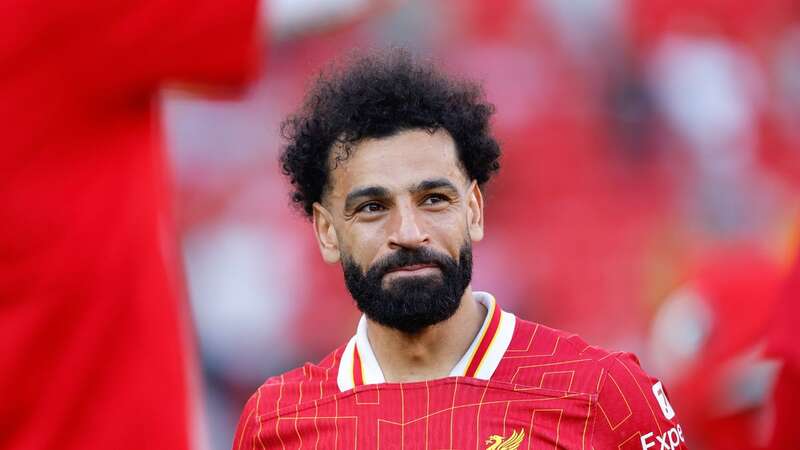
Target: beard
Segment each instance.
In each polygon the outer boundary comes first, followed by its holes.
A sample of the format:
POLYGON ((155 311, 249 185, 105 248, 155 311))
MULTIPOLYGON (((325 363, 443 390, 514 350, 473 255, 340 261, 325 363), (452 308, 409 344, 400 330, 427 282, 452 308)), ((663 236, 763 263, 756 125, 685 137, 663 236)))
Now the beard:
POLYGON ((346 285, 360 310, 369 318, 383 325, 408 334, 415 334, 428 327, 450 318, 459 307, 464 291, 471 281, 472 269, 471 243, 467 241, 460 249, 458 262, 448 256, 423 247, 416 249, 401 249, 374 264, 364 273, 358 265, 347 255, 342 256, 342 265, 346 285), (388 281, 384 288, 383 278, 390 270, 417 264, 432 265, 439 269, 439 273, 417 276, 407 276, 388 281))

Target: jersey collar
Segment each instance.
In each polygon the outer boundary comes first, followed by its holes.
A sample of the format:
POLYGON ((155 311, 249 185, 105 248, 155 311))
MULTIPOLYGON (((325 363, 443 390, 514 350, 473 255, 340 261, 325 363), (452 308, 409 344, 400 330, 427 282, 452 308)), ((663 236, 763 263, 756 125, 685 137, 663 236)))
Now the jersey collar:
MULTIPOLYGON (((474 292, 474 298, 488 310, 481 328, 466 352, 450 372, 449 376, 461 376, 487 380, 491 377, 509 346, 515 326, 515 316, 500 309, 492 295, 484 292, 474 292)), ((337 382, 340 390, 345 391, 360 385, 385 383, 386 381, 367 337, 367 318, 362 315, 355 334, 345 347, 338 371, 337 382)))

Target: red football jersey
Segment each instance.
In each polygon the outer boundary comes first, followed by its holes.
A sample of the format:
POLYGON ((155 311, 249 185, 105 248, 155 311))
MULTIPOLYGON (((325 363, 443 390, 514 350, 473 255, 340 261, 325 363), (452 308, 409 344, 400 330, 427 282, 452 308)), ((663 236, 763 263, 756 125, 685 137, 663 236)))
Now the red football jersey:
POLYGON ((54 0, 11 0, 0 3, 0 173, 0 415, 0 447, 4 449, 188 449, 192 406, 187 371, 193 364, 180 288, 170 207, 166 155, 162 149, 157 108, 159 88, 164 81, 239 84, 253 66, 257 39, 257 0, 82 0, 74 3, 54 0))
POLYGON ((365 318, 361 322, 355 336, 317 365, 309 364, 266 381, 249 400, 241 417, 233 449, 490 449, 526 449, 537 448, 671 450, 685 448, 683 433, 660 382, 646 375, 631 354, 609 352, 589 345, 576 336, 519 319, 500 309, 490 295, 476 292, 476 297, 488 310, 483 326, 469 349, 447 378, 411 383, 386 383, 367 339, 365 318))

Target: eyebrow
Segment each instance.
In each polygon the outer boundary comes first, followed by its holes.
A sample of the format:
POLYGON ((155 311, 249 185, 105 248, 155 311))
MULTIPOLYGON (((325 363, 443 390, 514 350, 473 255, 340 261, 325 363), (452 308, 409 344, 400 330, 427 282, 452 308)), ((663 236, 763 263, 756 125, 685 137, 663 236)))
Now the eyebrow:
POLYGON ((425 180, 419 183, 415 187, 410 188, 410 193, 417 193, 435 189, 443 188, 457 192, 458 190, 448 179, 444 178, 436 178, 438 179, 425 180))
MULTIPOLYGON (((390 197, 390 193, 387 188, 379 186, 368 186, 356 189, 348 194, 345 199, 345 210, 349 210, 355 207, 359 200, 366 198, 371 198, 384 199, 390 197)), ((410 187, 409 190, 412 194, 417 194, 421 192, 442 188, 450 190, 454 192, 458 191, 454 184, 445 178, 423 180, 419 183, 410 187)))
POLYGON ((386 188, 378 186, 366 186, 368 187, 359 188, 351 192, 346 196, 345 203, 345 209, 349 210, 355 207, 355 205, 360 199, 365 197, 374 198, 385 198, 389 197, 389 192, 386 188))

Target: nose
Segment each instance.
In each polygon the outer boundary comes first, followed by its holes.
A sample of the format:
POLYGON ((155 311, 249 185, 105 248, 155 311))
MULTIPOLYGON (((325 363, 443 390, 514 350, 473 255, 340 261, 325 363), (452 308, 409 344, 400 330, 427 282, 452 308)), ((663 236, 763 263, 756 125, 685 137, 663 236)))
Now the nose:
POLYGON ((428 243, 430 239, 422 224, 415 208, 410 205, 398 205, 393 212, 395 213, 391 225, 393 228, 389 236, 388 241, 389 247, 393 249, 404 248, 417 248, 428 243))

